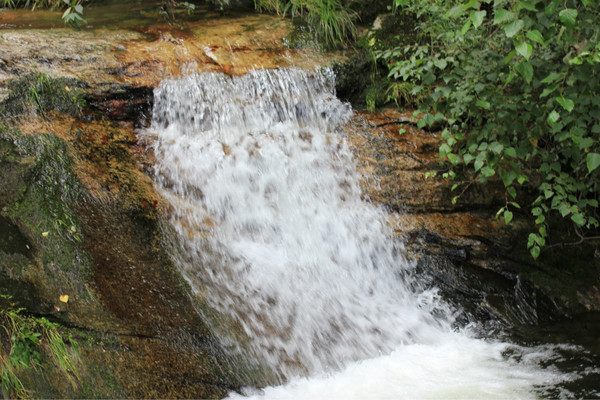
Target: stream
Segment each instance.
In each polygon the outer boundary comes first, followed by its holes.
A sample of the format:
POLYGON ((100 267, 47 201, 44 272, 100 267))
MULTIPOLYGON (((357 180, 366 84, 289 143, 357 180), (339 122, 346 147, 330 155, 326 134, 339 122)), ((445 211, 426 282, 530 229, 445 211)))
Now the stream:
MULTIPOLYGON (((291 19, 244 10, 221 13, 204 3, 190 16, 181 8, 170 21, 156 0, 108 0, 86 5, 82 30, 64 27, 60 11, 0 8, 0 105, 28 104, 30 91, 12 96, 44 73, 62 93, 82 93, 87 103, 80 115, 64 115, 55 108, 42 115, 32 103, 15 117, 0 117, 0 257, 0 288, 34 316, 47 316, 80 342, 80 376, 76 385, 71 382, 73 371, 59 371, 54 361, 21 371, 32 396, 43 398, 256 398, 297 399, 600 398, 598 250, 590 247, 583 256, 576 248, 556 250, 551 268, 517 254, 516 228, 505 232, 494 215, 496 193, 472 186, 464 203, 450 206, 450 183, 439 177, 426 180, 428 171, 441 171, 437 149, 440 136, 405 123, 412 112, 395 108, 377 112, 357 111, 336 97, 333 71, 315 66, 356 64, 348 52, 321 52, 309 46, 295 48, 288 40, 295 29, 291 19), (65 225, 55 209, 80 222, 65 225)), ((351 86, 364 75, 339 71, 351 86)))
POLYGON ((394 238, 388 211, 364 199, 354 157, 340 128, 352 117, 352 108, 335 97, 332 72, 284 68, 254 71, 236 78, 218 73, 199 73, 163 81, 156 89, 150 136, 154 138, 156 186, 172 207, 171 224, 178 234, 180 247, 173 256, 196 293, 202 297, 226 320, 230 329, 218 328, 220 339, 231 352, 239 352, 274 371, 274 386, 261 389, 247 388, 229 397, 290 398, 516 398, 597 396, 596 391, 571 393, 568 384, 598 371, 596 367, 559 368, 568 353, 585 351, 572 345, 521 345, 486 331, 479 323, 460 325, 455 319, 457 311, 442 299, 435 288, 427 287, 415 272, 415 263, 406 258, 402 242, 394 238))

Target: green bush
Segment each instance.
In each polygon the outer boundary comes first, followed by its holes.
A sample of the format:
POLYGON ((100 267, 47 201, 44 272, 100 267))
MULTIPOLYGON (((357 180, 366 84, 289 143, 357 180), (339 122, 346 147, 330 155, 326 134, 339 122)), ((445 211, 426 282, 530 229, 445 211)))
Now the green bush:
POLYGON ((472 166, 482 182, 499 178, 506 188, 506 204, 497 212, 510 224, 515 210, 524 207, 535 222, 537 230, 531 233, 527 245, 533 257, 537 258, 549 238, 549 217, 556 214, 569 219, 582 240, 598 229, 598 196, 600 189, 600 97, 598 93, 600 86, 600 16, 597 2, 590 0, 521 0, 517 2, 502 0, 467 1, 462 4, 444 0, 394 0, 398 18, 409 16, 414 20, 418 38, 414 43, 380 50, 376 56, 388 67, 390 79, 413 84, 412 94, 423 99, 421 126, 445 123, 439 154, 454 165, 472 166), (530 202, 521 194, 537 192, 530 202))

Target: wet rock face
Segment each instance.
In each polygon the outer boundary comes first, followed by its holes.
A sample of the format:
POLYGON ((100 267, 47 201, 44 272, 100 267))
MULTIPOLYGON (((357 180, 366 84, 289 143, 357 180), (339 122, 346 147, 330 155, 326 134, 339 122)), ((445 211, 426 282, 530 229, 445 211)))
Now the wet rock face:
MULTIPOLYGON (((152 199, 153 191, 151 181, 138 171, 130 149, 124 145, 113 143, 113 154, 91 156, 78 147, 77 135, 65 135, 64 139, 52 134, 26 135, 15 129, 0 138, 1 157, 0 216, 0 280, 2 294, 11 296, 15 304, 71 328, 69 333, 82 342, 82 375, 94 383, 94 397, 190 397, 197 398, 220 397, 240 386, 243 375, 209 332, 190 301, 188 289, 172 263, 163 245, 158 206, 152 199), (111 385, 96 371, 98 362, 110 376, 111 385), (59 297, 69 294, 68 303, 61 302, 59 297), (115 149, 121 146, 121 154, 115 149)), ((48 381, 34 379, 30 388, 39 394, 48 393, 48 386, 68 397, 82 397, 91 387, 61 388, 48 381)), ((92 127, 79 126, 79 130, 97 134, 109 130, 94 131, 92 127)))
POLYGON ((507 226, 494 216, 504 195, 500 186, 477 184, 466 172, 453 181, 444 179, 440 176, 445 167, 438 157, 439 134, 416 130, 411 119, 412 112, 400 113, 395 110, 388 110, 383 113, 358 113, 349 130, 348 138, 357 153, 359 165, 366 177, 364 184, 365 192, 371 200, 399 213, 396 232, 404 242, 408 253, 417 263, 419 271, 444 293, 446 298, 464 310, 463 320, 500 321, 506 326, 520 330, 529 329, 533 326, 543 329, 583 318, 582 313, 598 311, 598 290, 600 278, 600 260, 592 244, 573 248, 566 246, 548 250, 535 262, 526 250, 526 238, 532 227, 524 216, 518 216, 511 226, 507 226), (426 178, 426 172, 437 171, 437 176, 426 178), (457 193, 462 193, 454 205, 451 200, 457 193), (451 186, 458 182, 458 189, 451 191, 451 186))
MULTIPOLYGON (((329 59, 312 50, 287 50, 282 41, 291 24, 275 17, 253 15, 192 22, 185 28, 166 25, 144 27, 138 31, 103 29, 77 32, 67 29, 0 30, 0 97, 3 119, 0 124, 0 290, 12 296, 14 304, 58 323, 77 340, 82 379, 73 387, 58 379, 40 379, 36 374, 23 378, 38 396, 89 397, 173 397, 206 398, 220 397, 244 385, 260 386, 265 373, 249 362, 230 356, 212 335, 197 310, 204 302, 193 302, 188 287, 169 257, 169 230, 161 223, 168 208, 154 190, 150 175, 152 154, 137 139, 136 128, 148 125, 152 103, 152 88, 166 77, 199 70, 238 74, 252 68, 294 65, 314 68, 329 59), (54 93, 40 104, 28 100, 32 90, 39 94, 54 93), (23 75, 36 78, 18 81, 23 75), (68 303, 59 299, 68 294, 68 303)), ((49 364, 44 371, 49 376, 59 376, 49 364)))

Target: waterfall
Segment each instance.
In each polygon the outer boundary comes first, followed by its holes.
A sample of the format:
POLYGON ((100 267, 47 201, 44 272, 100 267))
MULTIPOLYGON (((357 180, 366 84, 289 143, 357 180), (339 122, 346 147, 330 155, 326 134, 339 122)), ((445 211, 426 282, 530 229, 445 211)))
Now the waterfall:
POLYGON ((542 369, 536 363, 552 349, 523 349, 513 345, 489 342, 469 336, 468 329, 453 330, 452 312, 433 289, 425 289, 415 275, 413 265, 405 258, 402 244, 393 238, 385 211, 362 197, 355 161, 340 129, 352 117, 352 109, 335 97, 331 72, 278 69, 254 71, 238 78, 215 73, 201 73, 163 81, 156 90, 151 131, 155 133, 156 185, 172 206, 171 221, 182 245, 176 260, 196 291, 240 333, 223 334, 223 341, 272 368, 285 385, 263 391, 277 398, 298 397, 377 397, 404 398, 427 397, 534 397, 534 388, 548 386, 563 379, 552 368, 542 369))

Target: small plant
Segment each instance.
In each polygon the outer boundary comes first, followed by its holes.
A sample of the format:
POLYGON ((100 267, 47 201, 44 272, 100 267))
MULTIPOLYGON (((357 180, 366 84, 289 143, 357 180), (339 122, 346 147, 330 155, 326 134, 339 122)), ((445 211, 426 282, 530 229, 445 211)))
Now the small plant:
POLYGON ((386 92, 386 102, 394 102, 398 106, 419 106, 424 99, 424 95, 414 93, 415 84, 411 82, 403 81, 395 81, 391 82, 386 92))
MULTIPOLYGON (((38 318, 25 315, 23 308, 15 308, 10 296, 0 295, 2 303, 9 303, 6 307, 0 308, 0 321, 3 329, 0 333, 0 384, 4 393, 11 398, 31 398, 31 393, 25 388, 18 375, 21 370, 31 368, 37 368, 43 365, 44 361, 42 354, 48 353, 52 361, 74 386, 79 378, 75 361, 69 351, 57 324, 51 322, 44 318, 38 318)), ((69 338, 68 342, 74 344, 73 340, 69 338)))
POLYGON ((82 0, 63 0, 67 7, 65 11, 62 16, 64 23, 70 25, 78 30, 80 28, 79 23, 87 24, 87 21, 83 17, 83 11, 82 0))

